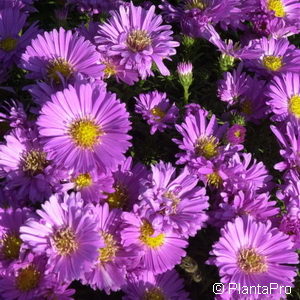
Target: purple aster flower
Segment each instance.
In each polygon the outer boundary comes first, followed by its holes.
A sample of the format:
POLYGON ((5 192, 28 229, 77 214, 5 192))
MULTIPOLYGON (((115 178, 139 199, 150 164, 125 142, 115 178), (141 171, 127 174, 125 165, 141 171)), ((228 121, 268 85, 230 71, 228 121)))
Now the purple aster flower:
POLYGON ((291 239, 294 243, 294 248, 295 250, 300 249, 300 214, 299 203, 292 203, 294 204, 290 205, 286 214, 284 214, 280 222, 279 229, 286 234, 289 235, 291 239))
POLYGON ((27 116, 24 109, 23 104, 17 101, 12 100, 10 101, 5 101, 3 105, 0 106, 5 112, 6 113, 0 113, 0 123, 3 122, 8 122, 10 127, 13 128, 18 128, 16 127, 22 128, 26 127, 27 123, 27 116))
POLYGON ((282 121, 288 119, 300 119, 300 82, 300 75, 296 73, 292 73, 288 72, 288 73, 277 76, 269 83, 268 88, 266 95, 269 99, 267 103, 274 114, 273 119, 277 121, 282 121))
POLYGON ((200 110, 193 115, 191 114, 187 116, 181 125, 175 125, 178 132, 183 136, 183 140, 173 139, 174 142, 179 145, 179 148, 186 152, 175 154, 178 158, 177 164, 183 164, 187 163, 192 168, 201 171, 201 167, 206 167, 209 161, 212 161, 223 158, 227 155, 231 156, 235 152, 243 148, 241 145, 231 146, 232 145, 223 146, 221 142, 228 127, 228 124, 219 126, 214 114, 208 122, 205 111, 200 110))
POLYGON ((150 133, 153 135, 157 130, 163 132, 167 128, 172 128, 178 117, 179 111, 175 104, 171 104, 168 99, 166 93, 162 93, 155 90, 149 93, 145 94, 141 94, 135 98, 137 102, 136 101, 135 111, 143 116, 143 119, 147 121, 147 122, 151 127, 150 133))
POLYGON ((66 82, 74 81, 78 76, 98 78, 102 77, 103 66, 99 63, 100 55, 96 50, 95 46, 76 33, 73 34, 71 31, 66 31, 61 27, 58 32, 55 28, 52 32, 46 32, 42 35, 38 35, 36 39, 32 40, 31 45, 27 47, 25 52, 22 56, 22 67, 29 72, 26 77, 33 79, 42 79, 55 85, 63 83, 65 86, 66 82))
POLYGON ((31 247, 34 252, 39 253, 45 253, 49 258, 48 263, 51 268, 52 272, 55 272, 61 281, 79 279, 84 271, 89 271, 97 256, 98 250, 103 244, 97 230, 96 224, 92 216, 90 206, 84 206, 79 194, 72 194, 69 196, 65 194, 63 203, 59 201, 57 195, 51 196, 49 201, 42 205, 42 210, 37 210, 37 214, 41 217, 40 221, 29 219, 24 226, 20 227, 21 239, 31 247))
POLYGON ((103 206, 96 206, 94 210, 97 225, 97 230, 102 238, 105 245, 98 250, 99 254, 96 262, 89 272, 84 273, 83 283, 88 284, 94 289, 102 289, 108 294, 112 291, 120 290, 121 287, 126 284, 126 265, 133 267, 130 257, 134 258, 136 254, 135 252, 126 252, 121 244, 120 232, 121 224, 121 211, 117 209, 109 210, 109 206, 106 202, 103 206))
POLYGON ((97 204, 103 199, 107 197, 107 193, 111 193, 115 191, 112 187, 114 181, 111 175, 108 175, 104 173, 100 173, 94 170, 86 173, 81 173, 71 172, 68 182, 64 184, 64 191, 73 190, 80 192, 82 198, 86 203, 91 202, 97 204))
POLYGON ((25 222, 29 217, 34 217, 34 216, 31 210, 27 208, 17 209, 7 208, 9 209, 0 209, 0 273, 4 273, 3 272, 11 262, 18 260, 23 252, 22 241, 20 238, 20 228, 25 222))
POLYGON ((177 299, 188 300, 188 294, 184 290, 184 283, 175 270, 171 270, 159 275, 153 275, 150 271, 136 278, 135 276, 130 276, 128 280, 127 285, 123 288, 125 295, 124 300, 153 299, 177 299))
POLYGON ((160 274, 165 272, 174 268, 175 265, 179 263, 181 259, 186 253, 183 249, 188 245, 188 242, 179 235, 173 231, 165 230, 160 225, 160 229, 156 228, 154 222, 150 219, 143 216, 143 212, 138 212, 139 208, 135 205, 134 209, 134 213, 123 212, 122 218, 124 222, 124 228, 121 232, 122 243, 127 251, 133 251, 137 249, 140 251, 138 258, 139 259, 138 266, 143 269, 154 273, 155 274, 160 274))
POLYGON ((178 42, 173 41, 172 36, 171 26, 167 25, 162 25, 162 17, 159 15, 155 15, 155 6, 151 6, 147 11, 141 7, 135 7, 131 2, 129 6, 120 6, 119 11, 110 12, 112 16, 107 23, 100 25, 97 38, 95 38, 100 52, 110 56, 116 56, 121 58, 120 63, 128 68, 131 68, 138 71, 142 79, 153 74, 151 70, 152 63, 155 63, 162 75, 170 75, 169 71, 163 62, 163 59, 170 59, 171 56, 176 54, 175 47, 179 46, 178 42))
POLYGON ((128 211, 132 209, 133 205, 137 203, 140 192, 142 182, 145 180, 148 175, 148 171, 144 165, 140 163, 134 164, 131 157, 128 157, 124 162, 120 164, 117 171, 113 172, 112 177, 113 175, 114 180, 113 187, 113 192, 108 194, 107 195, 106 201, 111 209, 116 208, 126 210, 128 211))
POLYGON ((252 78, 244 72, 242 71, 243 67, 243 64, 241 63, 236 70, 235 68, 231 74, 231 72, 227 72, 223 74, 223 79, 218 82, 218 95, 221 100, 228 103, 229 105, 233 105, 236 101, 244 95, 249 88, 249 83, 252 78))
POLYGON ((245 60, 245 65, 250 69, 264 76, 275 75, 279 73, 291 71, 292 72, 298 72, 300 67, 300 50, 293 45, 291 45, 287 39, 278 39, 262 37, 261 39, 254 41, 253 46, 254 49, 258 49, 263 51, 262 55, 257 59, 245 60))
POLYGON ((123 155, 130 145, 128 141, 131 137, 126 133, 130 130, 129 114, 126 112, 125 105, 120 103, 115 94, 106 91, 105 86, 101 85, 82 84, 74 87, 70 85, 67 89, 57 93, 51 97, 51 102, 47 102, 41 109, 41 114, 37 122, 40 133, 44 140, 46 150, 52 152, 52 158, 56 161, 58 165, 62 165, 68 168, 72 168, 77 172, 88 172, 93 169, 97 168, 100 172, 112 171, 116 169, 118 164, 126 158, 123 155))
MULTIPOLYGON (((267 285, 271 283, 281 286, 293 286, 292 283, 296 274, 296 266, 291 266, 298 263, 298 256, 293 250, 293 244, 289 237, 281 232, 276 228, 272 228, 271 221, 266 221, 265 223, 255 221, 251 216, 237 217, 233 222, 228 223, 221 230, 221 237, 218 242, 214 244, 211 254, 215 256, 211 259, 211 263, 215 264, 219 269, 222 284, 234 283, 248 286, 267 285)), ((277 294, 279 299, 281 295, 279 289, 270 291, 271 294, 277 294)), ((251 295, 252 299, 260 299, 260 295, 252 292, 251 295)), ((237 296, 237 291, 232 291, 232 297, 237 296)))
POLYGON ((41 299, 40 297, 46 287, 50 277, 44 274, 47 272, 46 266, 47 260, 45 256, 36 256, 29 254, 24 260, 16 263, 10 266, 3 275, 0 281, 0 293, 4 300, 11 300, 20 299, 24 300, 41 299))
POLYGON ((208 199, 205 188, 197 187, 198 179, 196 175, 191 175, 186 167, 176 178, 176 169, 171 164, 161 163, 152 166, 152 176, 149 177, 148 182, 144 182, 146 189, 139 199, 148 207, 152 210, 158 223, 161 222, 167 226, 171 226, 172 230, 176 231, 184 237, 193 236, 203 227, 204 223, 207 219, 207 216, 204 211, 208 208, 208 199))
POLYGON ((100 55, 100 60, 101 62, 105 67, 103 71, 104 73, 104 79, 107 79, 112 77, 116 79, 117 83, 121 81, 129 85, 132 85, 139 80, 139 74, 137 70, 130 68, 123 64, 121 64, 121 58, 117 56, 111 56, 105 55, 104 53, 100 55))
POLYGON ((216 24, 222 21, 224 25, 230 23, 230 15, 237 14, 241 12, 237 5, 237 1, 233 0, 228 1, 220 0, 215 0, 211 1, 205 0, 185 0, 180 3, 177 7, 173 6, 167 1, 163 0, 162 5, 158 6, 162 9, 164 15, 166 15, 166 20, 173 22, 180 22, 183 33, 193 37, 203 37, 207 29, 207 25, 211 23, 216 24))
POLYGON ((15 128, 9 135, 5 136, 6 144, 0 145, 0 177, 6 177, 6 188, 14 193, 14 197, 21 201, 42 202, 50 196, 51 194, 60 190, 60 186, 59 181, 63 175, 62 171, 55 167, 50 159, 47 151, 42 147, 36 127, 25 129, 15 128))
POLYGON ((246 133, 246 129, 244 126, 237 124, 235 124, 229 128, 226 134, 226 138, 229 143, 234 145, 239 144, 243 144, 245 140, 246 133))
POLYGON ((299 126, 298 122, 288 122, 282 130, 275 126, 271 125, 271 129, 281 146, 280 154, 285 159, 274 166, 274 168, 280 171, 289 170, 299 170, 300 166, 300 159, 299 155, 300 149, 300 139, 299 126))
POLYGON ((288 23, 298 22, 299 20, 300 8, 300 3, 296 0, 260 0, 261 5, 264 10, 268 12, 272 12, 274 15, 274 17, 281 18, 288 23))
POLYGON ((279 208, 275 206, 277 201, 269 201, 270 195, 266 193, 257 194, 250 184, 250 188, 245 191, 238 191, 238 193, 230 196, 220 203, 218 208, 213 210, 210 214, 211 218, 209 223, 214 226, 222 227, 226 222, 231 221, 237 216, 248 215, 259 221, 265 221, 279 213, 279 208))
POLYGON ((37 22, 33 23, 25 32, 24 27, 26 22, 27 16, 25 13, 20 12, 18 8, 8 8, 6 9, 0 10, 0 60, 4 67, 10 67, 14 63, 18 64, 22 53, 30 42, 38 33, 37 22), (21 30, 24 33, 20 34, 21 30))

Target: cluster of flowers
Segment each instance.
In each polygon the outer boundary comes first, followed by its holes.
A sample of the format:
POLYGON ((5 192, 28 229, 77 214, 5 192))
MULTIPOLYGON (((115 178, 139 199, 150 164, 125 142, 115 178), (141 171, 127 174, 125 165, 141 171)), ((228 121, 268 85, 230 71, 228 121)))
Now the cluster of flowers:
MULTIPOLYGON (((27 79, 33 82, 23 88, 33 97, 29 109, 17 100, 1 104, 0 122, 9 124, 10 128, 0 146, 0 299, 10 300, 55 299, 70 300, 75 291, 69 287, 73 280, 107 292, 123 290, 125 299, 189 299, 184 284, 174 268, 185 255, 189 238, 208 225, 220 229, 220 238, 212 247, 208 264, 217 266, 222 282, 249 285, 276 283, 280 286, 292 286, 297 270, 298 256, 295 252, 300 244, 299 183, 300 161, 298 157, 300 141, 299 125, 300 111, 300 51, 288 41, 287 36, 300 32, 300 4, 295 0, 184 0, 176 7, 163 0, 160 6, 162 16, 156 12, 157 7, 146 1, 139 7, 130 2, 94 0, 70 0, 65 4, 91 14, 106 13, 109 17, 102 23, 90 21, 88 25, 69 30, 62 27, 45 32, 27 21, 30 13, 35 11, 33 0, 6 0, 0 3, 0 82, 5 82, 14 66, 25 70, 27 79), (178 168, 167 162, 160 161, 149 168, 129 156, 131 121, 125 104, 108 89, 108 79, 115 79, 116 83, 132 85, 158 73, 166 77, 171 74, 164 60, 171 60, 180 44, 167 23, 179 23, 182 32, 189 37, 206 39, 221 51, 220 64, 225 71, 218 85, 218 97, 227 104, 228 110, 219 121, 215 115, 195 103, 184 105, 184 117, 180 120, 180 109, 168 99, 168 94, 155 90, 135 96, 135 112, 149 124, 151 135, 173 129, 178 137, 172 139, 181 151, 176 155, 178 168), (269 117, 277 124, 271 128, 282 146, 281 154, 285 160, 274 167, 284 172, 282 185, 276 186, 266 167, 249 153, 243 152, 247 121, 256 124, 269 117), (222 39, 215 28, 239 30, 245 32, 240 45, 222 39), (278 188, 277 198, 282 201, 286 210, 283 214, 275 201, 271 201, 271 190, 278 188), (231 72, 226 70, 240 60, 239 66, 231 72)), ((193 81, 193 64, 184 62, 178 64, 177 70, 186 102, 189 98, 189 88, 193 81)), ((230 294, 226 289, 220 299, 249 299, 249 295, 230 294)), ((279 299, 286 296, 278 290, 265 299, 279 299)), ((253 294, 251 299, 262 299, 261 295, 253 294)))

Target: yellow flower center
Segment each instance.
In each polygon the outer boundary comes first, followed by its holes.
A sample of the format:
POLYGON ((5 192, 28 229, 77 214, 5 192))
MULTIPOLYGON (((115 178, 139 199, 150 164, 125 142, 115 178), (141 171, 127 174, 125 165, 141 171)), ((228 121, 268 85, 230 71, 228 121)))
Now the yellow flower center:
POLYGON ((104 73, 106 78, 110 78, 112 76, 116 75, 117 73, 116 67, 111 63, 109 62, 102 62, 105 66, 104 73))
POLYGON ((217 172, 212 172, 214 173, 208 174, 206 175, 208 184, 209 184, 216 187, 217 188, 221 185, 223 181, 221 177, 217 172))
POLYGON ((140 229, 140 240, 146 245, 151 248, 157 248, 163 245, 165 240, 165 235, 163 234, 159 234, 155 236, 153 236, 154 232, 155 232, 151 224, 147 221, 143 221, 143 223, 140 229))
POLYGON ((22 241, 18 235, 12 234, 5 234, 3 238, 0 242, 1 247, 1 251, 6 259, 18 259, 19 257, 20 250, 22 243, 22 241))
POLYGON ((94 121, 86 119, 80 119, 76 121, 75 121, 71 124, 69 129, 69 133, 76 145, 85 149, 89 149, 92 150, 95 145, 99 143, 99 137, 104 134, 103 133, 100 128, 94 121))
POLYGON ((150 289, 146 289, 145 295, 144 293, 142 300, 164 300, 166 299, 161 289, 159 288, 152 288, 150 289))
POLYGON ((99 254, 98 261, 101 263, 112 261, 115 257, 118 250, 117 242, 114 239, 113 235, 108 233, 103 232, 102 235, 103 238, 105 243, 105 247, 99 249, 99 254))
POLYGON ((243 249, 239 251, 238 260, 238 264, 239 266, 244 272, 249 273, 262 273, 267 271, 267 264, 266 264, 264 256, 260 255, 253 249, 243 249))
POLYGON ((195 151, 197 156, 203 156, 207 159, 210 159, 218 155, 218 148, 219 144, 216 137, 212 136, 207 137, 205 136, 197 139, 195 147, 195 151))
POLYGON ((158 120, 162 120, 165 117, 166 113, 157 106, 154 106, 150 111, 153 116, 157 117, 158 120))
POLYGON ((134 30, 129 33, 129 34, 126 41, 128 46, 133 52, 137 52, 145 50, 151 43, 152 42, 150 37, 147 32, 148 31, 142 30, 134 30))
POLYGON ((92 182, 92 178, 90 174, 89 173, 79 174, 76 178, 75 177, 72 181, 76 184, 76 188, 79 190, 84 188, 87 187, 91 186, 92 182))
POLYGON ((116 208, 123 208, 126 203, 128 199, 128 192, 126 188, 122 185, 121 184, 117 184, 114 186, 115 192, 108 194, 107 202, 109 205, 109 206, 111 209, 116 208))
POLYGON ((69 228, 65 228, 59 230, 54 234, 53 239, 56 249, 59 254, 63 256, 71 254, 75 252, 78 248, 78 242, 76 241, 76 237, 74 231, 69 228))
POLYGON ((240 130, 236 130, 234 133, 235 137, 240 138, 241 136, 241 131, 240 130))
POLYGON ((286 14, 284 8, 283 2, 280 0, 269 0, 267 5, 268 9, 274 12, 276 17, 285 17, 286 14))
POLYGON ((202 0, 191 0, 187 1, 187 2, 185 6, 186 9, 189 10, 197 8, 197 9, 204 10, 207 6, 207 4, 202 0))
POLYGON ((49 162, 46 158, 47 156, 45 152, 38 150, 32 150, 28 152, 27 152, 23 155, 22 156, 22 168, 24 172, 28 172, 31 175, 36 175, 43 172, 43 171, 48 164, 49 162))
POLYGON ((300 118, 300 96, 298 95, 294 95, 294 96, 290 98, 289 103, 289 110, 292 114, 298 118, 300 118))
POLYGON ((9 37, 7 38, 6 38, 0 41, 0 49, 2 49, 4 51, 9 52, 13 50, 17 47, 18 41, 19 40, 9 37))
POLYGON ((247 100, 243 101, 240 105, 241 112, 246 115, 251 115, 253 112, 252 105, 251 101, 247 100))
POLYGON ((271 55, 269 56, 264 56, 262 62, 265 68, 266 67, 268 70, 273 71, 277 71, 281 69, 283 65, 282 57, 277 56, 273 56, 271 55))
POLYGON ((40 273, 33 265, 29 265, 29 266, 25 268, 20 270, 18 275, 16 278, 16 285, 17 289, 23 292, 26 292, 31 290, 37 287, 39 283, 40 279, 40 273))
POLYGON ((47 77, 53 80, 57 83, 60 83, 61 79, 62 78, 58 75, 59 73, 62 77, 67 78, 71 76, 73 74, 74 70, 72 66, 70 65, 68 61, 67 61, 63 58, 58 58, 49 62, 48 66, 47 67, 47 77))

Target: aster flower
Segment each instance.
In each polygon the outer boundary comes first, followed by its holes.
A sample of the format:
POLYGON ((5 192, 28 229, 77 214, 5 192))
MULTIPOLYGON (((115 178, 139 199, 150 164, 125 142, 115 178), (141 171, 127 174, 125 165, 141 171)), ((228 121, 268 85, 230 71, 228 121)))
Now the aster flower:
POLYGON ((239 64, 238 68, 233 70, 233 72, 227 72, 223 74, 223 79, 218 81, 218 95, 221 100, 228 103, 229 105, 233 105, 238 99, 244 95, 249 88, 249 83, 251 79, 251 77, 242 71, 243 68, 243 64, 239 64))
POLYGON ((186 167, 177 178, 175 173, 176 169, 170 164, 161 162, 152 166, 152 176, 149 177, 148 182, 144 182, 146 189, 139 198, 145 205, 155 212, 154 218, 157 218, 157 223, 162 222, 166 226, 171 226, 173 231, 174 230, 185 237, 194 236, 198 230, 202 228, 207 217, 204 211, 208 208, 208 197, 204 188, 197 187, 198 179, 196 175, 191 175, 186 167))
POLYGON ((235 124, 229 128, 226 134, 226 138, 229 143, 234 145, 239 144, 243 144, 245 140, 246 133, 246 129, 244 126, 237 124, 235 124))
POLYGON ((195 37, 205 37, 207 29, 207 25, 211 23, 215 25, 216 24, 222 21, 224 25, 230 23, 229 16, 233 17, 233 14, 240 14, 240 10, 237 6, 236 0, 225 1, 221 0, 206 1, 208 0, 184 0, 176 7, 172 5, 167 1, 163 0, 161 5, 159 6, 165 16, 167 21, 175 22, 179 22, 181 26, 183 33, 190 36, 195 37))
POLYGON ((189 90, 189 89, 193 82, 193 75, 192 71, 193 69, 193 65, 189 62, 186 63, 184 62, 180 63, 178 63, 177 67, 177 71, 179 79, 179 81, 181 84, 184 90, 184 99, 186 103, 188 103, 189 95, 190 97, 189 90))
POLYGON ((27 30, 20 34, 20 32, 24 29, 27 17, 25 13, 20 12, 18 8, 9 8, 0 10, 0 60, 4 67, 10 67, 14 63, 18 64, 22 53, 30 42, 38 33, 37 22, 33 23, 27 30))
POLYGON ((142 276, 137 277, 133 276, 129 276, 129 279, 126 286, 124 288, 125 295, 124 300, 141 299, 177 299, 188 300, 188 294, 184 290, 184 283, 175 270, 172 270, 156 276, 149 272, 142 276))
POLYGON ((82 11, 87 11, 93 14, 98 14, 102 12, 106 12, 117 9, 124 2, 121 0, 110 1, 108 0, 67 0, 67 3, 76 5, 82 11))
POLYGON ((250 184, 249 187, 246 191, 238 191, 237 194, 229 195, 228 197, 224 197, 222 202, 219 205, 217 209, 215 209, 210 213, 211 219, 209 220, 211 225, 221 227, 228 221, 232 221, 235 217, 245 215, 249 215, 258 221, 265 221, 279 213, 279 209, 276 205, 276 201, 269 201, 270 195, 267 193, 257 193, 250 184))
POLYGON ((82 173, 70 172, 68 181, 64 185, 63 190, 67 191, 70 190, 74 190, 80 192, 82 198, 86 203, 91 202, 97 204, 103 199, 107 197, 107 193, 111 193, 115 190, 112 187, 114 181, 111 175, 108 175, 104 173, 100 173, 94 170, 90 172, 82 173))
POLYGON ((48 257, 48 263, 52 271, 56 273, 60 281, 79 279, 83 272, 89 270, 97 257, 97 251, 103 244, 101 239, 97 231, 96 224, 91 214, 90 208, 82 205, 82 201, 79 194, 72 194, 64 196, 64 201, 60 202, 57 195, 51 196, 49 201, 45 202, 42 206, 42 210, 37 210, 37 214, 41 217, 40 221, 29 219, 24 226, 20 227, 21 239, 28 244, 35 253, 45 253, 48 257))
MULTIPOLYGON (((293 250, 293 244, 289 237, 281 232, 276 228, 272 228, 271 221, 262 222, 258 222, 249 216, 237 217, 233 222, 229 222, 221 230, 221 237, 218 242, 214 244, 211 253, 214 257, 211 261, 219 268, 219 272, 222 284, 234 283, 248 286, 267 285, 271 283, 281 286, 292 286, 293 279, 296 275, 296 266, 291 266, 298 263, 298 256, 293 250)), ((255 299, 260 299, 260 295, 254 293, 250 295, 255 299)), ((279 290, 272 290, 271 293, 280 294, 279 290)), ((233 291, 232 297, 236 296, 237 291, 233 291)), ((285 295, 278 295, 279 298, 285 295)))
POLYGON ((121 58, 120 64, 138 71, 142 79, 153 74, 151 70, 152 63, 155 63, 162 75, 170 75, 169 71, 163 62, 163 59, 170 59, 171 56, 176 54, 175 47, 179 46, 178 42, 173 41, 172 36, 171 26, 167 25, 162 25, 162 17, 155 15, 155 6, 151 6, 149 10, 146 10, 141 7, 135 7, 131 2, 128 7, 120 6, 118 11, 112 11, 110 20, 99 27, 98 35, 95 39, 97 43, 100 53, 106 53, 110 56, 116 56, 121 58))
POLYGON ((144 165, 140 163, 133 164, 132 158, 128 157, 125 161, 121 163, 116 171, 112 175, 114 180, 113 187, 113 192, 108 194, 107 195, 106 201, 111 209, 114 208, 122 209, 127 211, 132 209, 133 205, 137 203, 142 183, 146 178, 148 174, 148 171, 144 165))
POLYGON ((260 0, 262 8, 266 11, 268 12, 272 12, 276 18, 281 18, 288 23, 291 23, 299 21, 300 7, 300 3, 296 0, 260 0))
POLYGON ((63 83, 74 81, 78 76, 100 78, 102 75, 103 66, 99 63, 100 55, 92 44, 76 33, 73 34, 70 30, 66 31, 61 27, 58 32, 55 28, 52 32, 46 32, 31 41, 31 45, 28 46, 23 54, 21 63, 23 68, 28 71, 27 77, 33 79, 41 79, 57 85, 63 83))
POLYGON ((139 209, 136 205, 134 208, 134 212, 124 212, 122 216, 124 224, 124 228, 121 233, 122 244, 127 251, 133 251, 137 249, 140 251, 138 266, 142 269, 152 272, 155 274, 160 274, 172 269, 180 260, 185 254, 184 248, 188 245, 188 242, 175 232, 169 230, 165 230, 160 225, 160 229, 156 228, 154 223, 149 218, 143 217, 144 213, 139 211, 139 209))
POLYGON ((59 181, 63 175, 63 172, 59 169, 54 167, 48 153, 42 146, 35 126, 31 128, 25 129, 16 128, 12 130, 10 134, 5 136, 6 144, 0 145, 0 177, 6 177, 6 188, 15 194, 13 196, 22 201, 27 200, 34 202, 42 202, 50 196, 54 192, 58 192, 60 189, 59 181))
POLYGON ((108 294, 112 291, 120 290, 121 287, 126 284, 126 265, 132 267, 133 259, 136 254, 136 251, 130 252, 125 251, 121 244, 120 232, 121 224, 121 211, 116 209, 110 211, 107 202, 102 206, 95 206, 94 212, 98 226, 97 230, 104 241, 105 245, 98 250, 99 254, 96 262, 89 272, 84 273, 83 284, 89 284, 94 290, 99 289, 104 290, 108 294))
POLYGON ((30 209, 26 208, 18 209, 9 208, 7 209, 0 209, 0 267, 1 265, 0 272, 1 274, 10 263, 19 259, 22 251, 22 241, 20 238, 20 234, 19 229, 25 222, 29 217, 34 217, 34 215, 30 209))
POLYGON ((137 102, 135 108, 136 113, 142 114, 143 117, 151 127, 150 133, 153 135, 157 130, 163 132, 167 128, 171 128, 176 121, 177 120, 179 111, 175 104, 171 104, 168 99, 166 93, 162 93, 157 91, 153 91, 146 94, 140 94, 138 98, 135 98, 137 102))
POLYGON ((206 167, 209 161, 213 161, 217 159, 222 159, 227 155, 231 156, 235 152, 241 149, 240 145, 234 146, 229 145, 225 146, 222 146, 221 142, 228 127, 228 124, 226 124, 219 126, 215 115, 213 115, 208 122, 206 115, 206 111, 200 110, 193 115, 186 116, 184 123, 175 126, 179 133, 183 136, 183 140, 173 139, 174 142, 180 146, 178 147, 186 152, 175 154, 178 159, 177 164, 187 164, 194 169, 200 171, 202 167, 206 167))
POLYGON ((277 121, 280 121, 288 119, 299 119, 300 115, 300 86, 299 82, 300 78, 300 75, 296 73, 292 73, 288 72, 288 73, 277 76, 269 83, 268 88, 266 95, 269 100, 267 103, 274 114, 273 119, 277 121))
POLYGON ((36 0, 2 0, 0 3, 0 10, 8 8, 15 8, 21 11, 28 12, 32 12, 36 11, 34 7, 33 6, 33 2, 36 0))
POLYGON ((115 170, 118 163, 125 159, 123 154, 131 144, 127 141, 131 138, 127 133, 130 128, 129 116, 125 109, 125 105, 120 103, 115 94, 106 91, 103 85, 99 86, 88 84, 83 84, 74 87, 70 85, 68 88, 51 96, 51 102, 48 102, 42 107, 40 116, 37 122, 40 133, 44 140, 46 150, 52 152, 52 157, 58 165, 64 166, 67 168, 72 168, 77 172, 88 172, 95 168, 102 172, 111 171, 115 170))
POLYGON ((40 297, 49 280, 45 274, 47 271, 46 267, 47 259, 45 256, 35 256, 30 254, 22 261, 11 265, 1 277, 0 282, 0 292, 4 299, 9 300, 22 299, 26 300, 37 299, 41 299, 40 297))
POLYGON ((100 61, 105 67, 103 71, 104 73, 104 79, 113 78, 115 78, 117 82, 121 81, 129 85, 132 85, 139 80, 139 74, 137 70, 130 68, 123 64, 121 64, 121 58, 116 56, 109 56, 104 54, 100 54, 100 61))
POLYGON ((264 37, 253 42, 253 48, 263 51, 262 55, 257 59, 245 60, 245 65, 250 69, 264 76, 276 75, 276 74, 284 72, 298 72, 300 65, 300 50, 293 45, 289 44, 288 40, 283 38, 281 39, 268 38, 264 37))
POLYGON ((16 127, 22 128, 26 127, 27 123, 27 116, 22 103, 12 100, 10 101, 5 101, 3 105, 0 106, 5 112, 6 113, 0 113, 0 123, 3 122, 8 122, 10 127, 13 128, 18 128, 16 127))
POLYGON ((278 163, 273 167, 279 171, 290 170, 299 170, 300 166, 300 160, 299 156, 300 146, 300 141, 299 126, 298 122, 288 122, 283 129, 271 125, 271 130, 275 135, 282 148, 280 151, 281 156, 284 158, 284 161, 278 163))

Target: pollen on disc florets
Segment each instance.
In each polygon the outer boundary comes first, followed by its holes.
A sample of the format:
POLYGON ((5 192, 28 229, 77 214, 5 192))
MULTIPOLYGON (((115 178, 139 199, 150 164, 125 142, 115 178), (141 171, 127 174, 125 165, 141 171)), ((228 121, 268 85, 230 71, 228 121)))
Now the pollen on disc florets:
POLYGON ((0 49, 1 49, 6 52, 9 52, 13 50, 17 47, 18 41, 19 40, 9 37, 7 38, 6 38, 0 41, 0 49))
POLYGON ((282 68, 283 64, 283 62, 282 57, 269 55, 270 56, 264 56, 263 59, 263 64, 268 70, 273 71, 278 71, 282 68))
POLYGON ((243 249, 239 251, 238 258, 238 264, 239 266, 244 272, 249 273, 262 273, 266 271, 267 269, 267 265, 264 256, 257 253, 257 251, 251 248, 249 249, 243 249))
POLYGON ((123 185, 119 183, 118 183, 114 185, 115 192, 108 194, 107 200, 106 200, 108 204, 111 209, 118 208, 123 208, 126 204, 129 197, 128 196, 128 192, 127 188, 123 185))
POLYGON ((295 117, 300 118, 300 95, 295 95, 291 97, 289 101, 288 108, 289 106, 289 110, 295 117))
POLYGON ((100 141, 100 137, 104 134, 103 133, 99 125, 96 124, 93 120, 85 119, 80 119, 71 123, 71 124, 69 128, 69 134, 76 145, 84 149, 88 149, 92 150, 100 141))
POLYGON ((60 83, 61 79, 62 78, 58 75, 60 74, 63 78, 68 78, 73 74, 74 70, 74 69, 68 61, 63 58, 57 58, 52 60, 48 63, 47 70, 47 77, 53 80, 57 83, 60 83))
POLYGON ((16 278, 16 285, 17 289, 23 292, 27 292, 37 287, 39 283, 41 275, 39 271, 36 269, 34 265, 29 265, 29 266, 20 270, 19 269, 18 275, 16 278))
POLYGON ((133 30, 128 34, 127 41, 126 41, 129 48, 134 52, 139 52, 144 50, 150 45, 152 41, 149 35, 146 30, 142 30, 136 29, 138 30, 133 30))
POLYGON ((278 17, 285 17, 286 13, 285 12, 285 8, 283 3, 282 0, 269 0, 267 4, 268 9, 274 12, 275 16, 278 17))
POLYGON ((206 1, 200 0, 188 0, 186 3, 185 8, 188 10, 194 9, 196 8, 200 10, 204 10, 207 6, 208 5, 204 2, 206 1))
POLYGON ((154 232, 155 232, 151 224, 147 221, 143 221, 143 223, 140 229, 140 240, 146 245, 151 248, 157 248, 163 245, 165 240, 165 235, 163 234, 162 233, 155 236, 153 236, 154 232))
POLYGON ((25 152, 22 156, 22 167, 23 171, 28 173, 31 175, 38 175, 36 174, 42 173, 49 163, 47 159, 47 155, 44 151, 38 150, 32 150, 25 152))
POLYGON ((88 173, 82 173, 84 174, 80 174, 72 180, 75 184, 77 189, 79 190, 90 186, 92 185, 92 178, 90 174, 88 173))
POLYGON ((17 259, 19 258, 20 250, 22 244, 22 240, 20 238, 17 234, 7 233, 8 234, 4 234, 4 235, 0 241, 0 250, 4 256, 5 259, 17 259))
POLYGON ((212 136, 207 136, 209 137, 204 136, 199 138, 198 138, 195 144, 195 151, 197 156, 203 156, 207 159, 209 159, 213 158, 218 155, 218 149, 219 143, 216 137, 212 136))
POLYGON ((156 119, 160 120, 159 121, 163 119, 165 117, 166 113, 157 106, 154 106, 150 111, 152 115, 156 117, 156 119))
POLYGON ((115 240, 113 235, 109 233, 105 232, 104 232, 101 234, 103 238, 105 243, 105 247, 99 249, 99 254, 98 261, 103 263, 111 261, 113 261, 119 248, 117 245, 117 241, 115 240))
POLYGON ((146 289, 145 294, 144 294, 142 299, 145 300, 164 300, 166 299, 164 295, 164 294, 160 288, 156 287, 148 289, 146 289))
POLYGON ((54 244, 56 249, 59 254, 63 256, 71 254, 75 252, 78 248, 78 242, 77 242, 75 234, 73 230, 69 228, 63 228, 56 231, 56 232, 53 237, 54 244))

